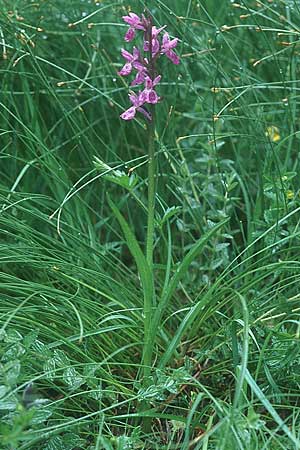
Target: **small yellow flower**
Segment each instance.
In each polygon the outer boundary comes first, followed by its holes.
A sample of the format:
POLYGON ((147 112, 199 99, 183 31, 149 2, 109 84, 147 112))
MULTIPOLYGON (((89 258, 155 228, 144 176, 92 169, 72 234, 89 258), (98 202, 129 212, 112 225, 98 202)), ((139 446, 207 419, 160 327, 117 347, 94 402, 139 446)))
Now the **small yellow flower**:
POLYGON ((293 199, 295 195, 293 191, 291 190, 287 190, 286 193, 286 197, 288 200, 292 200, 293 199))
POLYGON ((272 125, 272 126, 267 127, 265 135, 273 142, 277 142, 281 139, 279 130, 276 126, 272 125))

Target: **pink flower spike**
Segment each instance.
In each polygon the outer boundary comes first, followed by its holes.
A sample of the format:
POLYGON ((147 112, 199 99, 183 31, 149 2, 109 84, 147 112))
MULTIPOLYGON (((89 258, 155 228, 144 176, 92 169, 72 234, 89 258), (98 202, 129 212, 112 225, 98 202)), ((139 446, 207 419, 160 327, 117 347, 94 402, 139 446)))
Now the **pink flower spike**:
POLYGON ((153 108, 148 107, 147 104, 155 105, 162 99, 156 91, 156 86, 161 82, 161 75, 155 75, 158 73, 156 65, 160 55, 164 55, 177 65, 180 61, 179 57, 174 50, 178 46, 179 39, 175 38, 171 39, 169 35, 165 30, 166 26, 156 27, 153 23, 154 20, 150 13, 138 15, 132 12, 122 17, 129 28, 125 35, 125 41, 130 42, 136 37, 137 31, 142 31, 143 42, 141 50, 137 47, 133 47, 132 53, 124 49, 120 50, 125 62, 118 74, 122 76, 126 76, 134 72, 133 81, 131 81, 131 86, 143 85, 143 87, 137 92, 130 91, 129 96, 131 106, 119 116, 124 120, 128 121, 134 119, 137 112, 141 113, 149 121, 153 120, 151 113, 153 108))

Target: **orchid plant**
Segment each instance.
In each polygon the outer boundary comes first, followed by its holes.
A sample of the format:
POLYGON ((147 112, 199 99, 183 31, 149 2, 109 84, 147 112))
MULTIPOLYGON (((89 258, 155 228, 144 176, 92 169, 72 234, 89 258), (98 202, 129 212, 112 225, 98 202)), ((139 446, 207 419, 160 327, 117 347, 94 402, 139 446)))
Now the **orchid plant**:
MULTIPOLYGON (((131 52, 124 49, 120 50, 125 63, 118 74, 127 77, 134 72, 134 78, 131 82, 132 87, 140 86, 138 92, 130 91, 129 98, 132 105, 120 115, 121 119, 128 121, 134 119, 138 111, 142 114, 147 122, 148 136, 148 203, 146 249, 146 255, 143 254, 134 236, 118 210, 114 206, 114 211, 122 227, 128 243, 131 244, 131 251, 136 261, 144 292, 144 346, 142 362, 143 368, 142 385, 145 390, 150 384, 153 348, 156 331, 156 321, 153 313, 156 300, 155 295, 153 269, 154 222, 155 202, 155 181, 156 175, 155 152, 155 107, 162 99, 156 91, 162 77, 158 72, 157 65, 159 58, 164 55, 176 65, 181 61, 174 50, 178 43, 178 38, 171 39, 164 26, 158 28, 153 24, 153 20, 150 14, 139 16, 132 12, 122 18, 129 27, 124 38, 126 42, 130 43, 141 34, 142 44, 133 46, 131 52)), ((145 431, 149 426, 149 421, 144 417, 143 425, 145 431)), ((146 403, 141 409, 146 409, 150 405, 146 403)))

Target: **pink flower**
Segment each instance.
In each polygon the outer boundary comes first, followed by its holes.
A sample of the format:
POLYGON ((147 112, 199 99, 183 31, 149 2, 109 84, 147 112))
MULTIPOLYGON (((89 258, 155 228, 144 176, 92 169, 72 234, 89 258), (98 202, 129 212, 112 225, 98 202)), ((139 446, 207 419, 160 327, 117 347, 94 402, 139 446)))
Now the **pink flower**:
MULTIPOLYGON (((160 28, 157 29, 156 26, 153 26, 152 29, 152 54, 153 58, 157 53, 159 53, 160 48, 160 44, 158 38, 157 39, 158 34, 167 26, 164 26, 160 28)), ((150 51, 150 48, 149 41, 145 40, 144 43, 144 51, 146 52, 150 51)))
POLYGON ((129 24, 132 28, 143 30, 145 30, 142 19, 136 14, 131 12, 130 12, 128 16, 124 16, 122 17, 125 22, 129 24))
POLYGON ((145 32, 145 27, 141 18, 136 14, 131 12, 128 16, 124 16, 122 17, 125 22, 130 25, 130 27, 126 33, 124 38, 126 42, 129 42, 133 40, 135 36, 135 31, 138 30, 144 30, 145 32))
POLYGON ((180 60, 176 53, 172 50, 177 46, 178 41, 178 37, 170 41, 169 34, 166 32, 163 37, 162 42, 161 54, 165 54, 174 64, 179 64, 180 60))
POLYGON ((126 121, 131 120, 135 117, 137 111, 141 112, 150 122, 151 120, 151 116, 148 111, 144 108, 141 106, 145 103, 140 91, 137 96, 135 93, 129 94, 129 98, 133 106, 128 109, 120 115, 121 118, 126 121))
POLYGON ((135 86, 138 85, 143 84, 146 78, 147 74, 147 70, 144 66, 140 71, 139 69, 135 78, 131 83, 131 86, 135 86))
POLYGON ((145 88, 140 95, 140 96, 144 103, 155 104, 159 102, 160 98, 157 94, 154 88, 160 81, 162 76, 158 75, 154 80, 151 80, 151 78, 147 76, 145 80, 145 88))
POLYGON ((139 62, 140 56, 140 52, 135 46, 133 49, 133 54, 132 54, 127 51, 123 49, 121 51, 123 58, 127 61, 123 67, 118 73, 119 75, 126 76, 130 74, 133 68, 137 69, 139 71, 143 70, 144 66, 139 62))

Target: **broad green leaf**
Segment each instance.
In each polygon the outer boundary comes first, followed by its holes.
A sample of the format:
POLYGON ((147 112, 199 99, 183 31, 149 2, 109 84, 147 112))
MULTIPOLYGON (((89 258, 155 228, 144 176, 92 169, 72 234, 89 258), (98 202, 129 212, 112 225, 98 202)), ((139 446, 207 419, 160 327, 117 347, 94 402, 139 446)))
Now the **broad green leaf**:
POLYGON ((77 435, 73 433, 67 433, 61 436, 55 436, 50 439, 47 444, 45 448, 45 450, 72 450, 76 448, 81 448, 81 446, 85 446, 86 445, 86 441, 82 439, 77 435))
POLYGON ((9 362, 5 364, 4 369, 5 374, 7 383, 12 386, 16 383, 20 374, 21 369, 21 365, 19 360, 15 360, 13 361, 9 361, 9 362))
POLYGON ((25 352, 25 347, 18 342, 13 345, 11 345, 3 355, 2 358, 3 361, 11 361, 21 357, 25 352))
POLYGON ((34 410, 34 414, 31 420, 31 425, 33 425, 40 424, 44 422, 52 415, 53 411, 49 408, 38 408, 34 410))
POLYGON ((79 388, 85 381, 85 379, 78 373, 74 367, 69 367, 63 371, 63 381, 67 384, 70 389, 75 390, 79 388))
POLYGON ((0 400, 0 411, 13 411, 17 408, 19 401, 18 403, 18 398, 14 395, 10 395, 0 400))
POLYGON ((54 380, 58 374, 59 377, 61 373, 62 372, 57 372, 56 369, 61 368, 63 368, 70 365, 70 362, 66 354, 61 350, 54 350, 53 355, 53 356, 46 361, 43 366, 43 368, 45 372, 45 376, 50 380, 54 380))
POLYGON ((112 182, 130 191, 137 183, 137 179, 134 174, 129 175, 126 173, 117 169, 112 168, 99 158, 95 156, 94 159, 94 165, 99 172, 103 174, 103 178, 108 181, 112 182))

